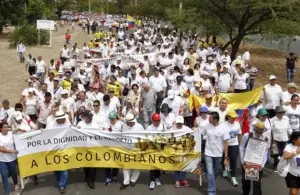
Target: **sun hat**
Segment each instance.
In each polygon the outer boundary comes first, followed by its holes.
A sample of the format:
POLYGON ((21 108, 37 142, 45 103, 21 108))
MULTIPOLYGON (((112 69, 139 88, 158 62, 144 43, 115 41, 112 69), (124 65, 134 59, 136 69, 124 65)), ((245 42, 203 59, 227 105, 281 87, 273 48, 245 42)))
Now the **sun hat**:
POLYGON ((125 117, 126 122, 135 122, 135 118, 133 114, 131 113, 127 113, 127 115, 125 117))
POLYGON ((184 120, 183 116, 180 115, 176 117, 176 123, 179 124, 184 124, 184 120))
POLYGON ((110 112, 108 118, 111 119, 117 119, 117 113, 115 111, 111 111, 113 112, 110 112))
POLYGON ((270 75, 269 80, 275 80, 276 78, 276 76, 274 75, 270 75))
POLYGON ((287 88, 293 88, 298 89, 298 86, 294 83, 288 83, 287 88))
POLYGON ((229 110, 226 115, 232 118, 237 118, 238 117, 237 113, 233 110, 229 110))
POLYGON ((61 110, 57 111, 55 114, 55 118, 56 120, 61 119, 66 119, 67 117, 65 113, 61 110))
POLYGON ((258 129, 265 129, 265 126, 263 122, 260 121, 256 123, 254 127, 258 129))
POLYGON ((282 106, 276 106, 275 108, 275 112, 278 113, 280 113, 285 112, 285 111, 282 106))
POLYGON ((264 108, 260 108, 258 111, 257 115, 264 116, 268 115, 268 113, 266 109, 264 108))

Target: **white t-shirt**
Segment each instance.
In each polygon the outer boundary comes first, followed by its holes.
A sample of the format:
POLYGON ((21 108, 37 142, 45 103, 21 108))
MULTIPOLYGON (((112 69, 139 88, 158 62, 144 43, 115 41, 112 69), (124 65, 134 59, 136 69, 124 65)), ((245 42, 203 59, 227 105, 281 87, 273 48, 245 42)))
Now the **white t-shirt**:
MULTIPOLYGON (((15 150, 14 142, 13 139, 13 135, 11 131, 9 131, 5 136, 0 133, 0 146, 3 147, 8 150, 15 150)), ((8 153, 6 153, 0 152, 0 161, 3 162, 11 162, 15 160, 16 160, 17 156, 16 154, 8 153)))
POLYGON ((67 48, 68 49, 62 48, 61 51, 61 57, 66 57, 64 58, 68 57, 69 49, 67 48))
MULTIPOLYGON (((203 127, 209 124, 209 117, 208 117, 205 119, 202 118, 202 117, 198 117, 195 119, 197 122, 197 123, 200 135, 201 135, 203 127)), ((206 140, 206 136, 203 136, 203 140, 206 140)))
POLYGON ((212 157, 221 157, 223 156, 224 148, 224 141, 230 139, 229 132, 220 125, 216 126, 211 125, 213 124, 208 123, 207 125, 203 127, 202 134, 202 135, 206 136, 205 155, 212 157))
POLYGON ((169 113, 168 116, 165 116, 162 112, 161 114, 161 123, 163 124, 164 130, 168 130, 172 128, 174 123, 176 119, 175 115, 173 113, 169 113))
POLYGON ((276 116, 271 119, 272 131, 274 140, 283 142, 288 141, 289 138, 288 137, 292 132, 292 130, 289 122, 289 118, 287 116, 283 116, 283 118, 281 120, 276 116))
POLYGON ((163 126, 161 122, 158 127, 155 127, 152 123, 151 125, 147 127, 146 131, 163 131, 163 129, 164 131, 163 126))
POLYGON ((163 76, 159 75, 158 77, 152 76, 149 78, 149 81, 150 85, 155 92, 162 92, 164 87, 165 89, 167 86, 167 84, 165 78, 163 76))
POLYGON ((239 74, 235 74, 234 79, 235 82, 234 89, 237 89, 242 90, 247 89, 247 80, 249 76, 246 72, 245 74, 241 75, 239 74))
POLYGON ((162 103, 163 105, 164 103, 168 104, 169 107, 172 108, 172 112, 170 113, 172 113, 176 116, 179 115, 180 107, 183 106, 184 102, 182 102, 180 97, 179 96, 175 96, 173 100, 170 100, 168 97, 163 100, 162 103))
POLYGON ((298 104, 296 108, 297 109, 293 109, 290 105, 283 107, 285 111, 286 116, 289 118, 289 122, 293 131, 300 131, 300 107, 298 104))
MULTIPOLYGON (((299 155, 292 157, 294 158, 289 159, 290 166, 289 173, 293 175, 294 176, 298 177, 300 174, 300 154, 297 154, 299 155)), ((291 144, 287 144, 284 150, 285 151, 291 153, 297 152, 295 151, 299 148, 298 147, 291 144)))
POLYGON ((36 61, 37 69, 37 71, 35 72, 40 73, 45 73, 46 64, 45 63, 42 59, 41 61, 36 61))
MULTIPOLYGON (((265 92, 268 100, 266 104, 264 102, 264 108, 267 109, 275 109, 276 106, 280 106, 280 102, 282 94, 282 89, 279 85, 275 84, 276 85, 272 86, 270 84, 266 84, 264 88, 265 88, 265 92)), ((261 97, 263 100, 264 96, 264 93, 262 93, 261 97)))
POLYGON ((232 124, 227 121, 226 121, 222 124, 222 128, 223 128, 229 132, 230 139, 228 141, 228 145, 231 146, 235 146, 239 145, 238 136, 242 134, 241 129, 241 127, 239 123, 235 121, 233 124, 232 124))
POLYGON ((218 107, 216 107, 212 110, 219 113, 219 118, 220 116, 219 122, 220 124, 225 122, 225 117, 228 111, 227 109, 223 111, 218 107))
POLYGON ((218 88, 220 92, 228 92, 228 91, 230 87, 231 81, 232 83, 231 75, 228 73, 220 73, 220 75, 218 75, 218 80, 217 78, 218 84, 218 88))
POLYGON ((184 80, 187 86, 187 88, 192 89, 194 87, 194 83, 195 81, 194 76, 184 76, 184 80))
POLYGON ((86 123, 86 122, 82 120, 83 121, 80 121, 77 125, 77 127, 84 128, 99 128, 99 126, 93 119, 90 123, 86 123))

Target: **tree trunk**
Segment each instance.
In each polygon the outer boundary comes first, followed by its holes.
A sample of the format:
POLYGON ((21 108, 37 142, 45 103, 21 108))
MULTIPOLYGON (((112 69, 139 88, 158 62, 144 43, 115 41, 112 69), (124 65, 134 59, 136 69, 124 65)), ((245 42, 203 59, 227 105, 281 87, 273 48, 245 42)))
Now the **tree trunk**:
POLYGON ((239 36, 239 34, 236 39, 233 43, 232 45, 231 58, 233 61, 236 57, 236 55, 239 49, 241 43, 243 39, 243 36, 239 36))
POLYGON ((210 35, 208 34, 206 34, 206 43, 209 43, 210 35))
POLYGON ((213 36, 213 42, 216 46, 217 44, 217 38, 214 34, 213 36))

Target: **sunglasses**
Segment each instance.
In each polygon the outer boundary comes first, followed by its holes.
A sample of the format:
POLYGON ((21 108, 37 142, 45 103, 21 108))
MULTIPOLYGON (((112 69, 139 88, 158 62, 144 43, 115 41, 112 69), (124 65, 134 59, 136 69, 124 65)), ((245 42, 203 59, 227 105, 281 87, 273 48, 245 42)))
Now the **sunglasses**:
POLYGON ((93 107, 99 107, 99 105, 93 105, 93 107))

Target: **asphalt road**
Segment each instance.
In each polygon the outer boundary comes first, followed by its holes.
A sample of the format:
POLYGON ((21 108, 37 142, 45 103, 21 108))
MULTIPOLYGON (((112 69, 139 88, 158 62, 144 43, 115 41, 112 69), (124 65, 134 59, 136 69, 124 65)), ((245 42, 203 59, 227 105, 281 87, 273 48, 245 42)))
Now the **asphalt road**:
MULTIPOLYGON (((116 195, 114 194, 123 195, 130 195, 134 194, 143 195, 149 195, 154 193, 157 195, 180 195, 184 194, 193 195, 203 195, 207 194, 206 190, 207 182, 206 178, 203 179, 203 186, 200 188, 198 176, 190 173, 188 176, 191 186, 187 188, 183 187, 178 189, 174 187, 174 180, 171 172, 167 172, 166 175, 162 175, 161 178, 162 186, 156 187, 153 191, 149 190, 149 171, 142 171, 135 187, 129 187, 124 190, 119 190, 120 184, 112 184, 109 186, 104 186, 104 172, 101 168, 97 173, 96 189, 92 190, 83 182, 84 176, 83 170, 70 170, 68 184, 65 194, 70 195, 116 195)), ((39 183, 35 186, 30 180, 21 194, 23 195, 56 195, 60 194, 54 186, 55 181, 54 176, 50 173, 39 175, 39 183)), ((263 195, 279 195, 288 194, 284 179, 280 177, 270 169, 265 169, 262 181, 263 195)), ((233 187, 230 183, 230 181, 220 177, 217 180, 217 195, 242 195, 241 182, 241 170, 239 169, 237 178, 240 185, 237 187, 233 187)), ((123 175, 121 169, 118 177, 119 181, 123 181, 123 175)), ((3 190, 1 185, 0 194, 3 194, 3 190)))

